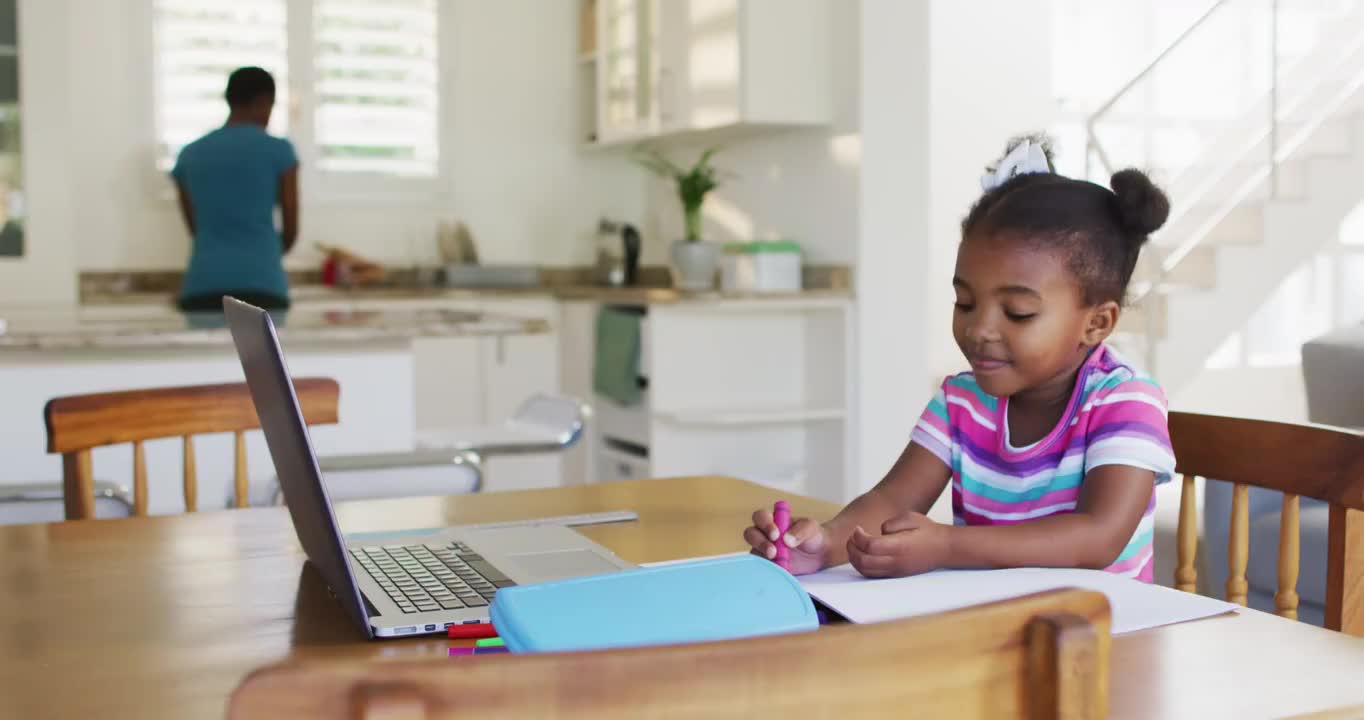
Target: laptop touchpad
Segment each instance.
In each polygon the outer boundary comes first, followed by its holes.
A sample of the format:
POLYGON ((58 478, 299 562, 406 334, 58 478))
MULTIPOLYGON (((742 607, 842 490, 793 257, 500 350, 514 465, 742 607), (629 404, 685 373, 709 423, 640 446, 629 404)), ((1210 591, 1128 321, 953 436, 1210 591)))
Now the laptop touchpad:
POLYGON ((507 558, 526 574, 528 580, 536 582, 606 573, 618 570, 616 566, 594 552, 584 549, 572 549, 570 550, 509 554, 507 558))

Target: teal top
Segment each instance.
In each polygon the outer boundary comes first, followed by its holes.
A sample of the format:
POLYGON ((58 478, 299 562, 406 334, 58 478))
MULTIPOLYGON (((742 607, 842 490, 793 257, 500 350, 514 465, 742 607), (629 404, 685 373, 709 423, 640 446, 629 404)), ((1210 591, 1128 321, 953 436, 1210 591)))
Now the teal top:
POLYGON ((288 299, 288 283, 283 266, 283 241, 275 226, 274 208, 278 200, 281 176, 299 163, 290 141, 272 136, 259 126, 233 123, 213 131, 186 146, 179 155, 171 176, 183 187, 192 204, 196 229, 191 256, 181 292, 181 298, 232 292, 254 292, 288 299))

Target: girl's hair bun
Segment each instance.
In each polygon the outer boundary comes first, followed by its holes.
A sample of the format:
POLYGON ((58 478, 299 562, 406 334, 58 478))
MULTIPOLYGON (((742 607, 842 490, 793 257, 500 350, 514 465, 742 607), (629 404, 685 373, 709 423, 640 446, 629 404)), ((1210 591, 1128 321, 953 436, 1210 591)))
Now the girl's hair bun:
POLYGON ((1128 168, 1119 171, 1112 176, 1110 184, 1116 199, 1115 210, 1120 226, 1127 232, 1140 238, 1141 243, 1146 240, 1146 236, 1162 227, 1169 215, 1170 207, 1168 198, 1163 191, 1156 186, 1144 172, 1136 169, 1128 168))

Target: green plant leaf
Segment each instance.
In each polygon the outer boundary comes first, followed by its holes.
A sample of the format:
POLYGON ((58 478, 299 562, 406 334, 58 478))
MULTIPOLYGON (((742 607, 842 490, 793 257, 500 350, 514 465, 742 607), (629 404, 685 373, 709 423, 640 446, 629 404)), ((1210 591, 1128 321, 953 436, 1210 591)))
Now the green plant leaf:
POLYGON ((723 177, 729 176, 713 166, 710 161, 720 151, 721 147, 712 147, 705 149, 690 168, 682 168, 655 148, 640 147, 636 148, 633 159, 636 163, 660 176, 671 178, 675 183, 684 214, 688 219, 688 240, 699 240, 695 235, 700 223, 692 220, 699 217, 699 212, 707 194, 718 188, 723 177))
POLYGON ((709 168, 709 161, 715 154, 719 152, 721 148, 717 146, 713 146, 704 151, 696 164, 696 169, 709 168))
POLYGON ((638 147, 633 155, 633 160, 643 167, 660 176, 680 180, 685 175, 685 171, 661 153, 655 148, 638 147))

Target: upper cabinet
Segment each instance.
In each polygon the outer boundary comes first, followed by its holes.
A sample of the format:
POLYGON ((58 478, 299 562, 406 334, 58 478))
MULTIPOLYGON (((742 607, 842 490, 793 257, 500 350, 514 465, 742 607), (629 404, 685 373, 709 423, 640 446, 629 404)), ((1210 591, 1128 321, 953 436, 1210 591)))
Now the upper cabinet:
POLYGON ((584 109, 583 141, 594 145, 612 145, 722 128, 819 125, 829 122, 829 68, 827 0, 583 0, 579 59, 584 109))
POLYGON ((595 24, 595 35, 598 41, 592 50, 584 50, 583 57, 588 72, 593 73, 593 85, 599 89, 598 96, 587 99, 597 107, 595 126, 588 131, 601 138, 626 139, 647 135, 656 124, 658 115, 657 88, 659 81, 659 0, 590 0, 587 6, 594 16, 588 20, 595 24))

